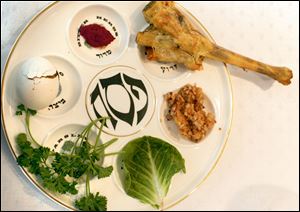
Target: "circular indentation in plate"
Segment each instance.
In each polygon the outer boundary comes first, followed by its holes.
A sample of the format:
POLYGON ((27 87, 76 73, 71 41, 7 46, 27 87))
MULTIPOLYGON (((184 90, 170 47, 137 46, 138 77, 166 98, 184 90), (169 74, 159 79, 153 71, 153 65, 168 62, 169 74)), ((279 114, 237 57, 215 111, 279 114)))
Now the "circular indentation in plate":
POLYGON ((129 30, 127 25, 125 21, 119 13, 110 7, 105 5, 97 4, 95 5, 91 5, 84 8, 77 12, 71 20, 68 28, 67 37, 70 47, 74 53, 80 58, 86 62, 91 64, 98 65, 106 65, 114 62, 124 53, 128 46, 129 40, 129 30), (88 25, 91 24, 98 24, 106 28, 113 36, 115 40, 107 46, 102 48, 94 48, 89 46, 85 43, 85 39, 80 35, 79 30, 82 25, 88 25))
MULTIPOLYGON (((209 135, 212 130, 210 130, 207 134, 199 143, 195 143, 187 139, 186 137, 182 136, 174 120, 167 121, 166 114, 167 114, 169 109, 166 101, 164 99, 161 105, 161 106, 159 118, 160 118, 159 123, 160 121, 162 131, 166 136, 170 138, 170 140, 176 142, 176 144, 180 145, 184 147, 198 147, 203 142, 205 142, 205 138, 209 135)), ((215 112, 213 104, 208 97, 204 94, 204 103, 205 111, 211 112, 211 113, 215 114, 215 112)), ((177 90, 173 92, 177 92, 179 90, 177 90)))
MULTIPOLYGON (((95 131, 91 131, 88 136, 84 136, 81 134, 83 130, 87 127, 79 124, 70 124, 68 125, 61 126, 55 129, 47 135, 43 142, 43 146, 50 148, 50 150, 57 152, 63 153, 70 154, 70 151, 73 145, 79 145, 81 141, 88 141, 91 145, 95 145, 97 135, 96 135, 95 131), (66 146, 63 150, 63 145, 67 142, 72 142, 72 144, 67 150, 66 146)), ((78 181, 80 183, 85 183, 85 179, 84 177, 80 177, 78 181)), ((96 163, 100 165, 104 162, 104 157, 103 157, 96 163)), ((102 143, 101 139, 98 144, 102 144, 102 143)))
POLYGON ((146 126, 152 118, 155 108, 155 96, 154 91, 149 81, 136 69, 126 66, 114 66, 103 70, 93 78, 89 86, 86 95, 86 108, 91 121, 101 117, 110 117, 103 129, 108 134, 116 136, 126 136, 134 134, 146 126))
MULTIPOLYGON (((66 141, 70 141, 74 143, 79 139, 82 138, 81 134, 84 129, 87 126, 85 126, 78 124, 71 124, 67 125, 61 126, 55 129, 47 135, 43 142, 43 146, 48 147, 52 150, 56 152, 60 152, 62 151, 62 147, 66 141)), ((96 134, 93 130, 89 135, 89 137, 88 141, 92 144, 94 144, 96 139, 96 134)), ((86 140, 88 138, 86 137, 82 139, 86 140)))
POLYGON ((58 95, 55 99, 52 104, 51 104, 46 108, 39 111, 39 115, 51 116, 55 116, 63 114, 69 111, 77 102, 81 94, 82 86, 80 76, 77 70, 70 62, 63 58, 58 56, 43 56, 47 59, 55 66, 59 75, 60 86, 60 90, 58 95))
POLYGON ((145 48, 146 47, 143 47, 139 46, 139 56, 142 63, 146 71, 151 75, 158 79, 163 80, 177 80, 175 79, 187 77, 192 73, 186 69, 183 65, 174 63, 165 63, 154 61, 147 59, 147 52, 145 48))

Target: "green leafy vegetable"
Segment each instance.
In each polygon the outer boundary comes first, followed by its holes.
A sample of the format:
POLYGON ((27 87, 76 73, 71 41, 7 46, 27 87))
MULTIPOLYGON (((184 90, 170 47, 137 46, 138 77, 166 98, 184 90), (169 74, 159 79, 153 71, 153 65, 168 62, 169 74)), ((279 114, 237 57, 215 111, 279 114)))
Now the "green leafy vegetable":
POLYGON ((117 139, 113 139, 103 144, 100 144, 100 136, 104 125, 107 118, 101 118, 93 121, 85 127, 75 142, 69 140, 64 143, 62 148, 65 152, 59 153, 50 150, 49 148, 40 146, 33 137, 30 130, 30 117, 35 115, 36 111, 25 107, 24 105, 19 105, 15 115, 21 115, 25 112, 25 122, 28 135, 25 133, 21 133, 15 138, 21 154, 17 158, 17 163, 21 166, 26 167, 29 172, 36 175, 44 187, 52 191, 61 193, 62 194, 69 193, 74 195, 78 193, 76 187, 79 178, 84 177, 86 178, 86 195, 75 201, 75 206, 81 210, 98 210, 103 211, 107 209, 107 198, 99 195, 99 193, 94 194, 90 193, 90 177, 97 177, 98 179, 110 176, 113 170, 113 166, 102 167, 103 158, 108 155, 118 154, 119 153, 104 153, 105 149, 117 141, 117 139), (92 128, 99 120, 101 124, 97 134, 95 144, 92 145, 89 141, 92 128), (33 143, 36 147, 31 146, 33 143), (72 177, 67 179, 66 177, 72 177))
POLYGON ((65 141, 62 147, 62 151, 63 150, 68 152, 71 151, 74 146, 74 143, 72 141, 68 140, 66 141, 65 141))
POLYGON ((81 177, 86 171, 87 169, 87 165, 86 165, 84 160, 77 155, 62 154, 56 153, 55 156, 55 158, 51 164, 55 172, 59 173, 64 176, 69 176, 77 179, 81 177))
POLYGON ((29 114, 30 112, 30 115, 34 116, 37 112, 38 111, 34 110, 28 108, 27 111, 29 114))
POLYGON ((76 182, 69 182, 65 180, 63 173, 55 172, 55 170, 50 166, 46 162, 48 158, 55 155, 55 153, 51 152, 49 148, 43 147, 33 148, 27 138, 26 134, 22 133, 17 136, 16 140, 19 148, 22 154, 18 156, 17 161, 19 165, 27 168, 29 172, 38 176, 39 176, 42 182, 43 186, 52 191, 58 192, 63 194, 66 193, 76 194, 77 192, 76 187, 75 189, 76 182))
POLYGON ((26 130, 28 133, 32 142, 37 146, 40 146, 36 140, 34 139, 30 130, 30 116, 32 116, 36 115, 37 111, 29 108, 27 108, 22 104, 18 105, 17 108, 18 110, 16 111, 16 115, 21 116, 23 113, 24 111, 25 115, 25 124, 26 130))
POLYGON ((76 200, 75 205, 77 208, 83 211, 106 211, 107 209, 107 201, 106 197, 102 196, 101 197, 97 191, 96 195, 90 194, 89 195, 84 197, 79 200, 76 200))
POLYGON ((22 104, 21 104, 17 106, 18 111, 20 112, 24 111, 22 112, 26 112, 25 106, 22 104))
POLYGON ((123 183, 126 193, 130 196, 140 200, 141 202, 149 204, 156 208, 160 208, 162 206, 164 198, 167 194, 173 176, 180 171, 185 172, 185 161, 177 149, 168 143, 160 139, 148 136, 143 136, 145 137, 138 138, 130 142, 122 149, 123 153, 119 155, 124 176, 123 183))
POLYGON ((22 111, 16 111, 16 115, 19 115, 17 116, 22 115, 22 111))

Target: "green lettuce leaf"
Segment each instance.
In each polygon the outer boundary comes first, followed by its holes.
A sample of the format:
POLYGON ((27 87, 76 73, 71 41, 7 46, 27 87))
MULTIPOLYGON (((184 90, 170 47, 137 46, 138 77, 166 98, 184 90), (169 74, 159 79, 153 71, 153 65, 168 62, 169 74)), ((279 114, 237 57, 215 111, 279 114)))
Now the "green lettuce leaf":
POLYGON ((139 200, 144 203, 149 204, 155 208, 159 208, 163 205, 163 201, 168 192, 172 177, 177 173, 181 171, 185 172, 185 161, 177 149, 168 143, 158 138, 147 136, 138 138, 130 142, 123 148, 123 152, 119 157, 122 172, 121 175, 121 179, 126 193, 130 196, 139 200))

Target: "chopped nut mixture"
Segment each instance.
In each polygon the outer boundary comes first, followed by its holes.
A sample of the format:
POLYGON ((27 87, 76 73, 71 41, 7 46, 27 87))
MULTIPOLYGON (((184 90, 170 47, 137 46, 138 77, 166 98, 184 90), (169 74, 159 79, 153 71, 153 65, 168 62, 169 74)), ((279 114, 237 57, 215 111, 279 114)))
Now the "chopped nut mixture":
POLYGON ((165 99, 167 103, 169 109, 166 115, 167 121, 174 120, 179 129, 181 134, 189 139, 194 142, 200 142, 207 134, 213 127, 216 122, 215 118, 213 113, 207 112, 204 109, 204 94, 201 88, 197 87, 198 86, 188 84, 183 87, 177 92, 170 92, 165 95, 165 99))

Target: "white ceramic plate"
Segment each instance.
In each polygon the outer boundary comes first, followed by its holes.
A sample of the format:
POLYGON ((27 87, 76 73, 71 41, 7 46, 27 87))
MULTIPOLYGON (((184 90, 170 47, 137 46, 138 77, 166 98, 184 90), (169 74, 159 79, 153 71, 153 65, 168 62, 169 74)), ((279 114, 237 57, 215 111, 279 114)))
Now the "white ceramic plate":
MULTIPOLYGON (((120 45, 125 47, 124 52, 118 52, 117 56, 97 65, 93 65, 80 57, 70 46, 70 29, 78 12, 85 8, 91 9, 88 5, 95 5, 95 3, 83 2, 56 2, 45 9, 32 20, 19 37, 12 50, 4 70, 2 96, 2 118, 4 130, 12 154, 16 157, 18 152, 14 138, 19 133, 24 131, 24 125, 20 118, 14 115, 16 106, 19 104, 17 95, 15 91, 15 69, 20 62, 27 58, 35 56, 45 56, 58 68, 61 73, 63 91, 54 102, 52 106, 41 111, 31 120, 32 132, 40 143, 53 149, 60 149, 59 139, 66 135, 71 137, 95 116, 93 103, 97 111, 106 111, 99 98, 92 102, 90 96, 96 90, 100 79, 109 79, 102 83, 110 87, 113 78, 125 83, 123 87, 112 86, 108 89, 110 106, 124 113, 133 103, 137 111, 142 111, 147 104, 147 112, 141 112, 140 117, 134 116, 128 119, 117 119, 117 126, 112 124, 105 129, 101 139, 105 141, 113 137, 117 136, 120 140, 109 149, 116 152, 132 139, 145 135, 149 135, 162 138, 178 148, 186 162, 186 174, 178 174, 174 176, 169 192, 165 200, 163 209, 168 209, 185 198, 203 182, 215 166, 222 153, 229 135, 232 116, 232 94, 229 76, 225 65, 221 63, 205 60, 203 71, 197 72, 186 71, 184 67, 174 64, 160 64, 147 61, 135 42, 136 33, 144 29, 147 25, 142 15, 142 10, 146 3, 142 2, 101 2, 101 4, 112 8, 120 13, 115 21, 127 23, 121 30, 124 34, 120 34, 120 45), (188 83, 196 84, 202 88, 208 98, 207 107, 215 113, 216 124, 208 136, 199 145, 189 142, 170 131, 162 115, 165 108, 163 94, 177 89, 188 83), (138 93, 139 97, 130 102, 125 87, 133 97, 138 93), (129 45, 126 41, 126 25, 130 34, 129 45), (135 92, 131 90, 130 86, 135 88, 135 92), (61 103, 63 98, 66 104, 61 103)), ((137 200, 126 195, 122 188, 117 172, 114 172, 110 178, 91 181, 91 192, 98 192, 108 197, 108 210, 154 210, 149 206, 141 203, 137 200)), ((74 196, 54 194, 44 189, 29 172, 23 169, 24 173, 32 183, 53 200, 67 208, 73 209, 74 196)), ((208 37, 212 39, 203 26, 189 13, 181 5, 176 6, 190 19, 196 28, 208 37)), ((116 157, 106 157, 104 163, 106 165, 116 165, 116 157)), ((84 190, 84 186, 79 185, 79 196, 84 190)))

